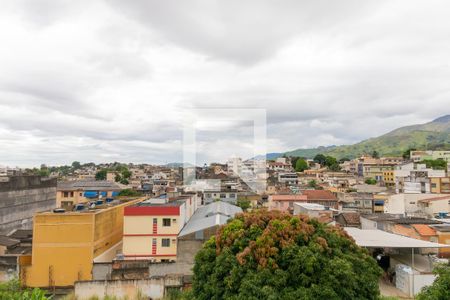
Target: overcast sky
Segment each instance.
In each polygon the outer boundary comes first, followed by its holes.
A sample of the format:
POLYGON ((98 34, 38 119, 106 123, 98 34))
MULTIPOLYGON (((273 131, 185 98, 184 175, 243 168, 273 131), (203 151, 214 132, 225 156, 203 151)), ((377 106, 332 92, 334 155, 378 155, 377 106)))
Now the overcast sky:
POLYGON ((199 161, 225 160, 231 154, 246 156, 252 148, 252 122, 228 122, 220 117, 222 108, 267 109, 267 152, 276 152, 323 145, 352 143, 385 133, 400 126, 426 122, 450 112, 450 1, 331 1, 277 1, 247 0, 199 1, 149 0, 135 1, 5 0, 0 11, 0 165, 21 166, 68 164, 75 160, 83 162, 103 162, 112 161, 161 163, 181 161, 182 139, 186 118, 201 118, 194 109, 217 108, 217 122, 205 121, 198 130, 199 161))

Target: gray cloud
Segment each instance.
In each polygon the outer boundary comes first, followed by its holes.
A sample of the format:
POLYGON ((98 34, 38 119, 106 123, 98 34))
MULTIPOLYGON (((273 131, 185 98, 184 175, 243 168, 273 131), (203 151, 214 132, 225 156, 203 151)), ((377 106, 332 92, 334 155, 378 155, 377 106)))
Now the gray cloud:
POLYGON ((204 53, 210 58, 221 59, 244 65, 253 64, 274 55, 288 41, 295 36, 304 35, 331 28, 342 23, 360 19, 374 7, 373 2, 349 0, 339 2, 322 0, 312 2, 306 1, 241 1, 237 0, 225 1, 210 1, 206 0, 184 1, 173 1, 141 0, 128 3, 118 0, 108 0, 111 5, 131 18, 140 22, 151 29, 159 31, 164 38, 187 48, 204 53))
MULTIPOLYGON (((0 12, 0 67, 0 164, 38 165, 42 163, 69 163, 73 160, 92 161, 168 162, 181 159, 183 130, 187 116, 194 115, 197 108, 258 108, 267 110, 268 152, 323 145, 352 143, 381 134, 404 125, 425 122, 445 114, 450 94, 450 24, 446 14, 449 4, 445 1, 310 1, 130 1, 48 1, 7 1, 0 12)), ((247 155, 252 149, 252 125, 245 121, 216 125, 209 123, 197 134, 201 161, 224 160, 229 153, 247 155)), ((215 116, 220 119, 220 109, 215 116)))

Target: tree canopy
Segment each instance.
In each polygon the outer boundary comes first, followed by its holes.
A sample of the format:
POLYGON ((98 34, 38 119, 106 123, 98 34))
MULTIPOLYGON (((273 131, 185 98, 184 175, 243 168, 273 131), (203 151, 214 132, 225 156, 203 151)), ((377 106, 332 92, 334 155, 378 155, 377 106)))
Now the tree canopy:
POLYGON ((250 213, 239 214, 230 222, 218 230, 217 235, 206 242, 195 258, 193 285, 189 296, 195 299, 320 299, 377 299, 379 294, 378 279, 382 272, 373 258, 368 255, 367 251, 359 247, 343 230, 333 226, 328 226, 306 216, 294 216, 278 211, 257 210, 250 213))
POLYGON ((435 160, 424 160, 419 163, 426 164, 426 165, 427 168, 431 168, 435 170, 446 170, 447 168, 447 163, 445 160, 441 159, 437 159, 435 160))
POLYGON ((366 178, 364 182, 367 184, 372 185, 373 185, 377 184, 377 180, 373 178, 367 178, 367 180, 366 178))
POLYGON ((324 166, 328 168, 329 170, 334 171, 339 171, 340 169, 339 163, 338 162, 335 157, 330 156, 326 156, 322 154, 317 154, 314 158, 313 160, 317 163, 318 163, 322 166, 324 166))
POLYGON ((98 180, 106 180, 107 176, 107 169, 103 169, 99 171, 95 174, 95 179, 98 180))
POLYGON ((438 276, 435 280, 431 286, 424 287, 418 295, 417 298, 419 300, 445 300, 449 299, 450 291, 450 264, 446 264, 438 265, 432 272, 438 276))
POLYGON ((298 172, 303 172, 303 171, 308 169, 308 164, 305 159, 300 158, 296 160, 295 170, 298 172))

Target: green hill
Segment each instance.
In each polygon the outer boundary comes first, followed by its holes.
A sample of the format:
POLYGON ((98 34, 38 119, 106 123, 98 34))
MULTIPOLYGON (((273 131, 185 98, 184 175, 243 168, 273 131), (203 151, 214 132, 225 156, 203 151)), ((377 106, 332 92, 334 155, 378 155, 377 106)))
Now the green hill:
POLYGON ((402 127, 378 137, 365 140, 356 144, 339 146, 321 147, 310 149, 299 149, 285 153, 286 155, 299 156, 310 158, 314 157, 316 154, 321 153, 333 156, 338 159, 346 157, 349 158, 354 158, 364 154, 369 154, 375 151, 384 156, 392 155, 399 156, 406 150, 412 148, 434 150, 450 150, 450 115, 446 115, 427 123, 402 127))

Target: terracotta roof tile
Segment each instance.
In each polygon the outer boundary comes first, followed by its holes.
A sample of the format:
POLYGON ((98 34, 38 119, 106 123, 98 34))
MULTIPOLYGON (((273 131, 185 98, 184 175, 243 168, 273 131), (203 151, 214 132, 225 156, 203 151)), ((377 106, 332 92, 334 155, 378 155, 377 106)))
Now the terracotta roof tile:
POLYGON ((336 196, 332 193, 330 191, 324 190, 303 190, 301 194, 306 195, 308 200, 337 200, 336 196))
POLYGON ((422 236, 434 236, 436 235, 436 231, 428 225, 420 224, 412 224, 412 225, 417 232, 422 236))
POLYGON ((307 196, 305 195, 296 194, 292 195, 273 195, 271 196, 273 201, 305 201, 307 200, 307 196))

